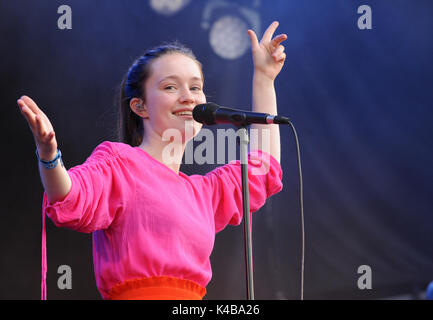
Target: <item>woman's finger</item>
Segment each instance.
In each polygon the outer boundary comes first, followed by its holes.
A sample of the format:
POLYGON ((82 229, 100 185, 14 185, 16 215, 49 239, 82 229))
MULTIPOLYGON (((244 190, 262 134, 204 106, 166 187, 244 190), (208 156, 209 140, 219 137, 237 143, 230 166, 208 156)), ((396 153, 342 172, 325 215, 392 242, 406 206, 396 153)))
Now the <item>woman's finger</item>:
POLYGON ((19 106, 21 111, 23 111, 23 108, 25 108, 24 110, 28 111, 26 112, 34 113, 30 110, 31 109, 27 107, 25 103, 22 99, 18 99, 17 102, 18 106, 19 106))
POLYGON ((258 46, 259 48, 259 43, 255 32, 253 30, 249 29, 248 32, 248 34, 250 38, 251 46, 253 50, 257 48, 258 46))
POLYGON ((283 45, 279 45, 277 49, 276 48, 272 54, 273 57, 277 57, 281 55, 284 51, 285 47, 283 45))
POLYGON ((54 131, 50 131, 45 138, 45 141, 43 141, 47 144, 51 143, 55 135, 54 131))
POLYGON ((20 98, 17 102, 20 108, 21 112, 27 121, 29 126, 32 131, 34 138, 36 144, 39 150, 43 146, 51 146, 56 144, 55 139, 55 134, 53 129, 48 119, 43 112, 42 113, 33 102, 31 109, 25 102, 25 99, 28 103, 32 103, 32 101, 23 98, 20 98), (40 112, 34 112, 35 110, 40 112))
POLYGON ((36 114, 40 113, 42 112, 36 104, 30 97, 24 95, 19 99, 23 100, 27 107, 36 114))
POLYGON ((277 28, 279 24, 279 22, 277 21, 273 21, 264 33, 262 38, 261 41, 262 42, 270 42, 274 33, 277 28))
POLYGON ((20 112, 24 115, 27 120, 31 120, 33 123, 34 121, 35 116, 34 113, 24 104, 20 105, 19 104, 20 110, 20 112))
POLYGON ((271 45, 275 48, 279 46, 281 42, 285 41, 287 39, 287 35, 285 34, 281 34, 277 36, 273 39, 272 38, 271 45))
POLYGON ((32 130, 34 129, 36 124, 35 115, 24 103, 25 102, 21 101, 17 104, 19 104, 21 113, 24 117, 32 130))
POLYGON ((40 115, 38 115, 36 116, 37 130, 38 136, 42 138, 46 135, 46 128, 42 120, 40 115))
POLYGON ((283 53, 279 55, 274 58, 276 62, 284 62, 286 58, 286 54, 284 53, 283 53))

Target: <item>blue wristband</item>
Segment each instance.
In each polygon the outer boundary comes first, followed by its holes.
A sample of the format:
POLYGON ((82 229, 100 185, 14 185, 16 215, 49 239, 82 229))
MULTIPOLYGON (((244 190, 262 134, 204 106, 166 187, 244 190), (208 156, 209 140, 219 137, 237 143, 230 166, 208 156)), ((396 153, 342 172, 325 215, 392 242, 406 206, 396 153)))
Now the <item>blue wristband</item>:
POLYGON ((53 160, 47 161, 41 160, 37 151, 38 151, 36 148, 36 155, 40 163, 47 169, 52 169, 56 167, 58 163, 57 159, 58 161, 60 158, 60 162, 62 165, 63 167, 63 162, 61 156, 61 152, 58 148, 58 150, 57 154, 53 160))

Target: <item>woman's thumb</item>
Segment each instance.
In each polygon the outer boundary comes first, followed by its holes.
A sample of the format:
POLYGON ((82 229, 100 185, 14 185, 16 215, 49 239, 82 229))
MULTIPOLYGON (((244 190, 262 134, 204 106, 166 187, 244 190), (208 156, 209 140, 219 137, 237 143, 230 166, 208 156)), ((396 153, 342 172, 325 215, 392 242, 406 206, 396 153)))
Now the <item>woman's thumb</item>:
POLYGON ((254 49, 259 46, 259 43, 256 35, 254 31, 250 29, 248 29, 248 34, 250 38, 252 48, 254 49))

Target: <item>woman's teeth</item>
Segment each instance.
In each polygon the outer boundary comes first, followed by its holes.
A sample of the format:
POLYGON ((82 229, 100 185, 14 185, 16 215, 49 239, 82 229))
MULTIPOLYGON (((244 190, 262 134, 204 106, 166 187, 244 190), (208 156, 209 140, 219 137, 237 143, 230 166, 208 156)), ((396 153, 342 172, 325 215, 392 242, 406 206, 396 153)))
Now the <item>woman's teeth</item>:
POLYGON ((180 116, 192 116, 192 112, 184 111, 185 112, 181 112, 175 113, 175 115, 180 116))

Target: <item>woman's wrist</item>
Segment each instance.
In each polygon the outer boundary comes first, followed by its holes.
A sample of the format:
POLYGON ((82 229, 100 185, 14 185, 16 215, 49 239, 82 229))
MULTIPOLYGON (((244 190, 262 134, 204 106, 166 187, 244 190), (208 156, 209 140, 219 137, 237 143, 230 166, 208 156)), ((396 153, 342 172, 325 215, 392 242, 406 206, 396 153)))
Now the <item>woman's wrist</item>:
POLYGON ((46 169, 52 169, 56 167, 59 162, 59 160, 63 167, 63 162, 61 156, 61 150, 57 149, 55 154, 50 154, 46 156, 44 155, 39 154, 39 150, 37 148, 35 152, 38 160, 46 169))
POLYGON ((56 149, 52 151, 47 151, 41 150, 38 148, 37 147, 36 151, 39 159, 45 161, 49 161, 53 160, 56 156, 58 152, 58 149, 56 149))
POLYGON ((273 86, 275 78, 272 78, 264 73, 264 72, 257 70, 255 70, 254 73, 253 77, 253 81, 260 84, 261 85, 266 85, 273 86))

